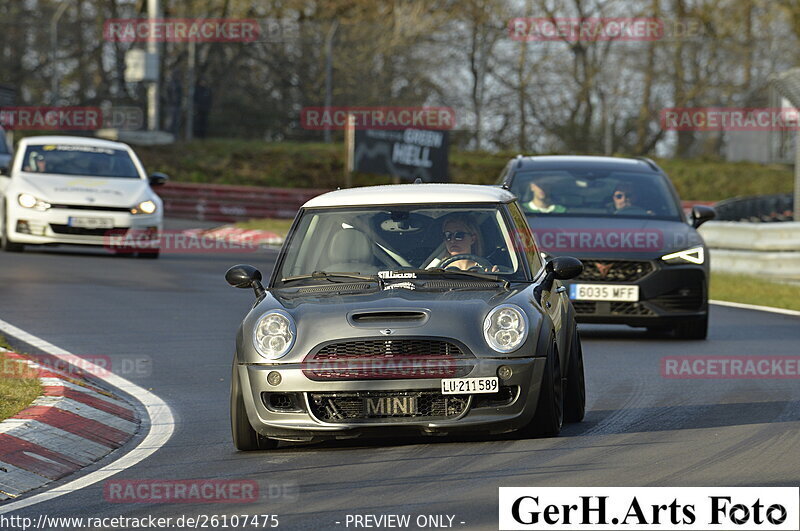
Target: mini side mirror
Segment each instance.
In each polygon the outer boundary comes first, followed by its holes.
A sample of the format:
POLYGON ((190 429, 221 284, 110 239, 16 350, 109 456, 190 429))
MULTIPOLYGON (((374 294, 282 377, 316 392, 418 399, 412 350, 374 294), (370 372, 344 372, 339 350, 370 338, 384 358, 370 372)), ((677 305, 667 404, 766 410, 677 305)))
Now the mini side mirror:
POLYGON ((159 172, 155 172, 149 176, 149 180, 150 186, 161 186, 165 184, 169 180, 169 176, 163 173, 159 172))
POLYGON ((244 289, 249 288, 253 289, 257 298, 261 298, 265 294, 265 290, 261 284, 262 276, 261 272, 256 268, 252 266, 243 264, 232 266, 225 274, 225 279, 231 286, 244 289))
POLYGON ((696 205, 692 207, 691 215, 692 221, 692 225, 695 229, 704 223, 713 219, 717 216, 714 208, 708 206, 700 205, 696 205))
POLYGON ((577 277, 583 270, 583 265, 581 261, 572 257, 565 256, 555 258, 546 264, 546 271, 552 274, 555 279, 562 280, 568 280, 577 277))

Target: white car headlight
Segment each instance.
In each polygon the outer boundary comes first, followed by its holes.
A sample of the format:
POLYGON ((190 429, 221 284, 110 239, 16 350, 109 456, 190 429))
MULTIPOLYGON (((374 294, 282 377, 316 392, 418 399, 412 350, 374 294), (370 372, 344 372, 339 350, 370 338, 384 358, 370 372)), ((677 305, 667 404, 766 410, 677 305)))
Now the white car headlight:
POLYGON ((496 351, 506 353, 516 350, 524 343, 528 332, 528 324, 527 317, 523 311, 515 305, 505 304, 494 308, 485 318, 483 327, 485 340, 490 347, 496 351))
POLYGON ((131 208, 131 214, 151 214, 155 212, 157 208, 157 206, 154 201, 148 200, 140 203, 135 207, 131 208))
POLYGON ((296 328, 293 320, 288 313, 278 310, 274 310, 264 314, 256 324, 253 337, 254 345, 259 354, 268 359, 278 359, 287 353, 292 347, 296 337, 296 328))
POLYGON ((703 264, 705 260, 704 249, 702 246, 699 246, 681 251, 668 254, 661 257, 662 260, 669 263, 682 263, 687 262, 695 264, 703 264))
POLYGON ((48 202, 40 199, 30 194, 26 193, 23 193, 18 195, 18 201, 19 205, 25 208, 30 208, 42 211, 48 210, 52 206, 48 202))

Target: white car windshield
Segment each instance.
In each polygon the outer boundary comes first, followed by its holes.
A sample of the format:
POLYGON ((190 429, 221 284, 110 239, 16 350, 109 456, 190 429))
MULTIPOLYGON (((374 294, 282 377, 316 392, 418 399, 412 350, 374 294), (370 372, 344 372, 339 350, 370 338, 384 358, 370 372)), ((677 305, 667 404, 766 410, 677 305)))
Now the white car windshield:
POLYGON ((25 152, 22 164, 22 171, 36 173, 57 174, 75 176, 126 178, 140 178, 138 171, 127 151, 123 150, 97 146, 53 144, 49 145, 29 145, 25 152))
POLYGON ((521 239, 504 215, 499 205, 442 207, 435 205, 405 205, 399 206, 336 208, 305 210, 287 245, 278 279, 307 275, 317 272, 344 272, 372 275, 387 271, 451 269, 497 275, 507 280, 521 280, 525 278, 524 259, 517 243, 521 239))

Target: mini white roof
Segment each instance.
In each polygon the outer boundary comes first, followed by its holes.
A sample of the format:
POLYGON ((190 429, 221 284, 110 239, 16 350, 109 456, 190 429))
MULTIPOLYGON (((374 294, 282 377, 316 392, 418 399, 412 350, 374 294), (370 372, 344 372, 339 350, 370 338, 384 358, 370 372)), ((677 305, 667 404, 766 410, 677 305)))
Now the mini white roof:
POLYGON ((128 145, 124 143, 90 137, 72 136, 34 136, 21 139, 19 144, 21 148, 31 145, 60 144, 103 147, 114 149, 129 149, 128 145))
POLYGON ((513 200, 517 197, 507 190, 495 186, 483 185, 426 183, 419 184, 405 184, 374 186, 339 190, 326 193, 311 199, 304 204, 304 208, 350 206, 390 205, 401 204, 438 204, 469 203, 505 203, 513 200))

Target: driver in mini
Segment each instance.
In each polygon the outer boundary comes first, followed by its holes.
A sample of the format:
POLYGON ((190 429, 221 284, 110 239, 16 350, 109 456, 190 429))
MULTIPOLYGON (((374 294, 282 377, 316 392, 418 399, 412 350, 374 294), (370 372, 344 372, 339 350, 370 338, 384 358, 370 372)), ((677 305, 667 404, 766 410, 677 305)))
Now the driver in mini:
MULTIPOLYGON (((451 214, 445 217, 442 227, 446 254, 443 259, 460 255, 473 255, 479 257, 483 257, 483 248, 480 231, 472 217, 466 214, 451 214)), ((447 265, 446 268, 457 268, 463 270, 484 270, 483 266, 468 258, 468 256, 447 265)), ((498 271, 497 266, 493 266, 491 271, 498 271)))

